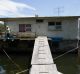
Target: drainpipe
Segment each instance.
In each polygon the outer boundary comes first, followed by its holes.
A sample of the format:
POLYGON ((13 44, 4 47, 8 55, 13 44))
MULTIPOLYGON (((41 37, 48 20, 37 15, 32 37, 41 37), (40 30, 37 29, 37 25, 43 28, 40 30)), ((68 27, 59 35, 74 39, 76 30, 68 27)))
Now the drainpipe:
POLYGON ((78 51, 78 55, 80 58, 80 53, 79 42, 80 37, 79 36, 80 34, 79 33, 80 25, 79 27, 80 23, 79 24, 80 20, 79 18, 78 21, 78 27, 77 34, 77 38, 78 42, 77 43, 78 51))
POLYGON ((79 43, 80 45, 79 41, 80 37, 79 38, 80 34, 78 33, 80 33, 79 29, 80 31, 80 18, 78 18, 78 28, 77 33, 77 37, 78 43, 77 41, 78 52, 77 63, 78 63, 77 68, 78 66, 78 71, 80 74, 80 46, 79 43))

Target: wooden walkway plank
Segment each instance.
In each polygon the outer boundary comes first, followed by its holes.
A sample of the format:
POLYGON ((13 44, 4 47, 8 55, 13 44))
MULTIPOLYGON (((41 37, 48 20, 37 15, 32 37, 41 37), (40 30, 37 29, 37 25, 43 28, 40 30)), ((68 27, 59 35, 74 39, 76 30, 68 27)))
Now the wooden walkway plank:
POLYGON ((29 74, 58 74, 56 67, 57 66, 53 64, 51 65, 33 65, 33 67, 30 72, 32 72, 29 74))
POLYGON ((48 42, 46 41, 47 40, 47 38, 43 38, 43 40, 39 38, 37 40, 35 40, 34 50, 33 50, 33 55, 32 55, 33 57, 32 58, 31 64, 52 64, 53 63, 53 59, 52 59, 51 53, 49 49, 50 49, 48 45, 48 42), (42 44, 40 43, 39 39, 42 40, 41 42, 43 41, 43 43, 42 44), (47 44, 45 45, 45 43, 47 44), (36 43, 37 43, 37 44, 36 43), (38 45, 37 45, 38 44, 38 45))
POLYGON ((39 37, 35 39, 35 42, 33 52, 31 63, 32 67, 31 66, 30 74, 63 74, 59 72, 58 73, 56 65, 54 64, 52 56, 50 51, 50 47, 49 46, 47 37, 43 36, 39 36, 39 37))

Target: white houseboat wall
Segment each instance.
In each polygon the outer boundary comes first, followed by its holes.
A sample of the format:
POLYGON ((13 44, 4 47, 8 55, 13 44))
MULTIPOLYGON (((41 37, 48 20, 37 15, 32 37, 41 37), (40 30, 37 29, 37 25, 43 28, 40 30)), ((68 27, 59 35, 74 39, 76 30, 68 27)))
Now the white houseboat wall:
POLYGON ((0 18, 0 20, 5 22, 6 26, 9 26, 10 30, 11 28, 11 33, 15 35, 16 39, 26 39, 27 41, 27 38, 31 39, 35 39, 35 37, 40 36, 46 36, 52 40, 50 43, 52 49, 55 49, 52 51, 55 51, 57 49, 59 51, 58 49, 62 49, 60 51, 64 49, 66 50, 64 51, 66 51, 75 47, 76 47, 77 37, 78 21, 79 16, 58 16, 56 17, 33 17, 17 18, 0 18))

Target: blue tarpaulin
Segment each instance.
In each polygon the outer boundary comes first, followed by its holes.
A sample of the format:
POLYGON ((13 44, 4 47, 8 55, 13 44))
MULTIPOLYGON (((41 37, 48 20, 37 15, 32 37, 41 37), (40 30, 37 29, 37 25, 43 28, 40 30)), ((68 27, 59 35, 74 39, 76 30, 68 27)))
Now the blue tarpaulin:
POLYGON ((48 37, 52 39, 51 40, 55 42, 59 42, 63 40, 63 38, 61 37, 48 37))

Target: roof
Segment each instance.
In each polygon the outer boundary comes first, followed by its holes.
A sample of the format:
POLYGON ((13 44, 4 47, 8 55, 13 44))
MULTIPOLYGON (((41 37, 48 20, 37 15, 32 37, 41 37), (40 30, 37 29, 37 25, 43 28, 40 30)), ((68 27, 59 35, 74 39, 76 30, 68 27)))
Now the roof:
POLYGON ((60 18, 80 18, 80 16, 36 16, 38 17, 35 16, 33 17, 10 17, 6 18, 8 17, 4 18, 0 18, 0 21, 7 21, 16 20, 29 19, 47 19, 60 18))

